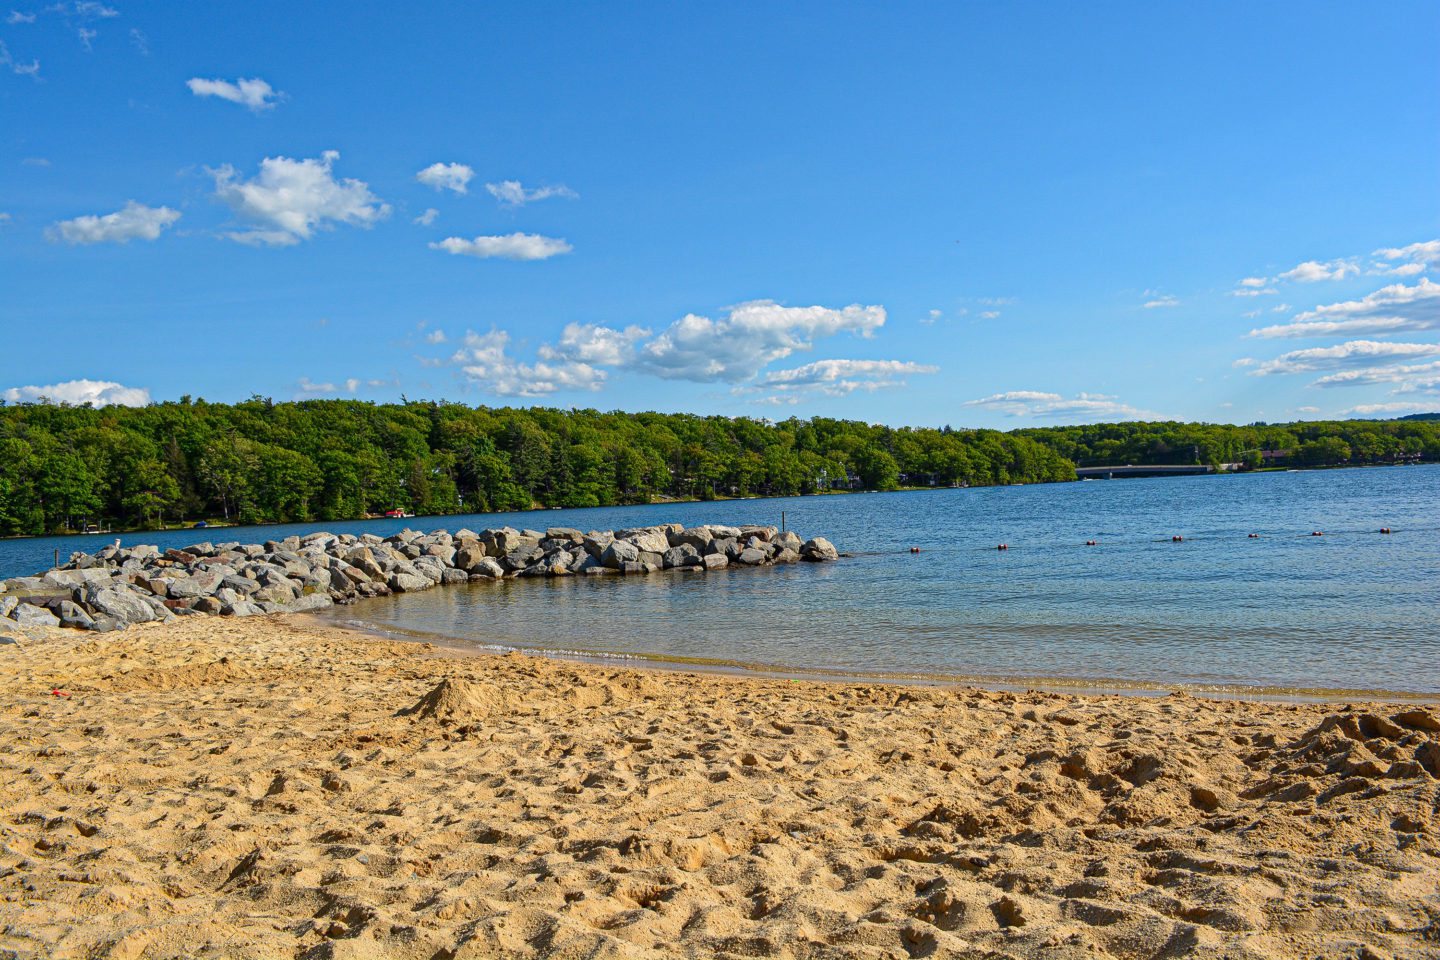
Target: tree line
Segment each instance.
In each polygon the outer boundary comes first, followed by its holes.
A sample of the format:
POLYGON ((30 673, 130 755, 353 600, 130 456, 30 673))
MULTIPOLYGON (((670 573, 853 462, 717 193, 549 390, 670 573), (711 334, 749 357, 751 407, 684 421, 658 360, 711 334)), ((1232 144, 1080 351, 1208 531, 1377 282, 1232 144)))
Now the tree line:
POLYGON ((278 402, 259 397, 231 405, 184 399, 137 408, 0 403, 0 535, 55 533, 97 522, 125 529, 203 518, 241 523, 352 519, 398 509, 421 515, 507 511, 543 506, 580 507, 736 496, 809 494, 858 489, 1073 481, 1076 466, 1103 463, 1266 463, 1265 451, 1284 451, 1270 462, 1310 465, 1440 458, 1440 422, 1372 421, 1236 426, 1171 423, 1131 423, 1016 430, 898 428, 818 417, 774 422, 749 418, 537 408, 489 408, 442 402, 382 404, 350 400, 278 402))

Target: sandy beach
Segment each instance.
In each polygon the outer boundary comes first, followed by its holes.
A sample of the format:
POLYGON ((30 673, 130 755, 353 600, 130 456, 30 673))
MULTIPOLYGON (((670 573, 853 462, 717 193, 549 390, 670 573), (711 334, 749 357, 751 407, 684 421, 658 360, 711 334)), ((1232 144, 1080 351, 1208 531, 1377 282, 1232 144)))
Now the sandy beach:
POLYGON ((817 957, 1435 957, 1440 950, 1440 712, 1432 705, 1327 705, 1024 693, 860 683, 794 682, 580 665, 525 656, 455 656, 422 644, 377 639, 284 618, 196 618, 101 636, 40 630, 0 654, 0 957, 393 957, 397 958, 718 956, 817 957))

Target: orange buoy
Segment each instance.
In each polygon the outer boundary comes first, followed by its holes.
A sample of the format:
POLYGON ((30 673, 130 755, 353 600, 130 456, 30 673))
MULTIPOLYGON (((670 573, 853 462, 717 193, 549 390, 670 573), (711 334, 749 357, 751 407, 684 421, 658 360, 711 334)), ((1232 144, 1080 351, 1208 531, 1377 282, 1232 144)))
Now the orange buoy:
POLYGON ((909 551, 912 554, 917 554, 921 552, 920 548, 912 546, 909 551))
POLYGON ((1391 528, 1387 527, 1380 528, 1380 534, 1391 534, 1392 532, 1391 528))

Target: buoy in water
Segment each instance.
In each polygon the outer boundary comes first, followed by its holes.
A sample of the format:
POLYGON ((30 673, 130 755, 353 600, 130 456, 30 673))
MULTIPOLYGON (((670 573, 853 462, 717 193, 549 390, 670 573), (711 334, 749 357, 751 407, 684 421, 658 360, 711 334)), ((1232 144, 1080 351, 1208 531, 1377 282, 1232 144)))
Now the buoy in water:
POLYGON ((921 552, 920 547, 912 547, 908 550, 912 554, 917 554, 921 552))
POLYGON ((1248 534, 1248 538, 1255 539, 1259 538, 1259 534, 1255 533, 1248 534))
POLYGON ((1313 537, 1319 537, 1323 536, 1323 532, 1319 531, 1315 531, 1310 535, 1313 537))
POLYGON ((1392 532, 1391 528, 1387 527, 1382 527, 1379 532, 1382 534, 1391 534, 1392 532))
POLYGON ((1001 544, 997 545, 997 550, 1004 551, 1008 550, 1008 544, 1001 544))
POLYGON ((1176 543, 1183 542, 1183 536, 1177 535, 1173 535, 1170 541, 1176 543))
POLYGON ((1096 546, 1099 541, 1093 540, 1087 540, 1086 543, 1087 546, 1096 546))

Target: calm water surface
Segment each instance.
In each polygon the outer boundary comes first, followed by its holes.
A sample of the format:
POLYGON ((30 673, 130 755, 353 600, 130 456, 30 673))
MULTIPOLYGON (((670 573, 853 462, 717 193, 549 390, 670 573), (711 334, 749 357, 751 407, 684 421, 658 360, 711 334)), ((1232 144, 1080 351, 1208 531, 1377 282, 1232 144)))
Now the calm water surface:
MULTIPOLYGON (((774 666, 814 673, 861 672, 978 677, 1055 678, 1127 683, 1440 692, 1440 465, 1228 476, 1101 481, 1034 486, 540 512, 410 521, 417 528, 564 525, 596 530, 663 522, 779 523, 780 510, 802 535, 824 535, 855 556, 830 564, 629 578, 526 579, 455 587, 367 602, 329 612, 334 619, 442 636, 477 645, 596 654, 635 654, 774 666)), ((0 542, 0 571, 8 576, 48 566, 52 549, 96 548, 95 537, 0 542)), ((315 524, 211 531, 215 539, 255 541, 323 528, 315 524)), ((336 531, 389 533, 406 525, 401 520, 322 525, 336 531)), ((196 532, 127 537, 171 547, 196 541, 196 532)))

